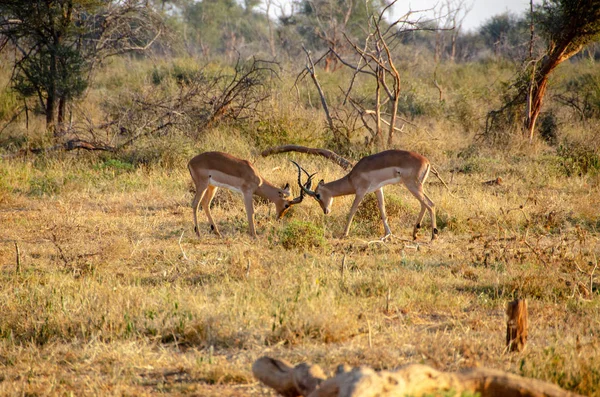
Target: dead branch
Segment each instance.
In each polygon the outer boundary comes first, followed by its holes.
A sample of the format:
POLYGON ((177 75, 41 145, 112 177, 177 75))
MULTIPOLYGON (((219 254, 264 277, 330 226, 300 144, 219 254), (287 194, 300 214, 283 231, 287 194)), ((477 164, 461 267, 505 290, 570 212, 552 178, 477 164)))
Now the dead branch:
POLYGON ((436 176, 448 191, 451 196, 457 198, 451 191, 449 187, 439 174, 439 173, 436 168, 432 165, 431 166, 430 170, 433 175, 436 176))
POLYGON ((431 394, 441 391, 453 390, 457 394, 466 393, 479 393, 482 397, 523 396, 537 397, 548 396, 578 396, 574 393, 568 392, 555 385, 538 380, 525 378, 498 370, 482 368, 467 369, 453 373, 441 372, 425 365, 413 364, 402 367, 394 371, 378 371, 365 367, 350 369, 346 366, 338 366, 338 371, 334 377, 327 379, 319 366, 302 363, 294 367, 286 362, 263 356, 252 365, 253 374, 257 379, 284 396, 333 397, 372 397, 376 396, 387 397, 431 394))
POLYGON ((306 69, 316 87, 319 94, 320 98, 328 123, 330 130, 334 131, 335 130, 326 99, 321 86, 317 78, 316 73, 315 66, 309 53, 303 45, 303 49, 305 53, 307 58, 307 62, 306 69))
POLYGON ((21 257, 20 253, 20 249, 17 241, 14 242, 14 243, 16 254, 16 268, 15 273, 18 274, 20 273, 21 266, 21 262, 20 257, 21 257))
POLYGON ((271 155, 288 152, 296 152, 322 156, 336 163, 345 170, 352 168, 354 164, 350 161, 344 158, 336 153, 326 149, 316 148, 310 148, 302 146, 296 145, 284 145, 280 146, 269 148, 263 151, 261 154, 264 158, 271 155))

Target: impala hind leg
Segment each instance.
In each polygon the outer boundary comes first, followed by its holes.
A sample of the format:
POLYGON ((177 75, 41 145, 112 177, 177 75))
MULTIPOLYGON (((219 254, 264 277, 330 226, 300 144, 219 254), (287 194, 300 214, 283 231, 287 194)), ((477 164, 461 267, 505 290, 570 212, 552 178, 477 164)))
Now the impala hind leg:
POLYGON ((378 203, 378 206, 385 231, 385 235, 384 238, 385 238, 391 235, 392 233, 387 221, 384 198, 383 189, 384 188, 381 188, 375 191, 378 203))
POLYGON ((219 187, 213 186, 208 186, 207 190, 202 199, 201 202, 202 207, 209 221, 212 231, 220 237, 222 237, 214 220, 211 213, 210 208, 211 203, 219 187))
POLYGON ((198 226, 197 213, 198 207, 206 192, 208 188, 208 183, 196 183, 196 192, 194 198, 192 202, 193 215, 194 225, 194 230, 197 236, 200 237, 198 226))
POLYGON ((255 228, 254 217, 254 213, 253 200, 252 193, 244 193, 244 202, 247 214, 248 221, 249 227, 249 233, 253 238, 257 237, 255 228))
POLYGON ((349 213, 347 223, 344 232, 343 237, 347 237, 348 236, 350 227, 354 216, 357 210, 360 203, 364 197, 365 196, 365 192, 356 192, 356 195, 354 201, 352 205, 349 213))
POLYGON ((426 210, 428 211, 431 219, 432 239, 433 241, 435 239, 438 233, 436 222, 435 209, 435 205, 429 197, 424 193, 423 189, 423 185, 419 182, 413 182, 405 184, 407 188, 417 199, 421 205, 421 210, 420 212, 413 230, 413 239, 416 239, 417 234, 418 230, 421 226, 421 222, 423 218, 424 214, 426 210))

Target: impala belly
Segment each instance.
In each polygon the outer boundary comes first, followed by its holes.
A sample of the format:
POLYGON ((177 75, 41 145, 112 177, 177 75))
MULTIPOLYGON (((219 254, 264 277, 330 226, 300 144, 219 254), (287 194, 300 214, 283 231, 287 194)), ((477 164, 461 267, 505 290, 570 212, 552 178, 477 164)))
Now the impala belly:
POLYGON ((384 186, 391 184, 400 183, 402 175, 401 173, 401 169, 396 167, 392 167, 388 168, 382 169, 366 173, 365 177, 370 183, 366 193, 374 192, 384 186))
POLYGON ((222 188, 226 188, 239 193, 243 193, 241 187, 245 185, 246 181, 240 178, 223 173, 219 171, 212 170, 209 173, 208 181, 209 179, 209 185, 210 185, 222 188))

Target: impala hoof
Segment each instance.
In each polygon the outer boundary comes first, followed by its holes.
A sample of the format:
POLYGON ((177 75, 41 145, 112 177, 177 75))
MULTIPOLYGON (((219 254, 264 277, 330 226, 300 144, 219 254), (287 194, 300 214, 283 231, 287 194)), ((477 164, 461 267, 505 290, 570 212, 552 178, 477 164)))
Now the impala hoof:
POLYGON ((435 235, 439 234, 438 229, 436 228, 433 229, 433 234, 435 235))

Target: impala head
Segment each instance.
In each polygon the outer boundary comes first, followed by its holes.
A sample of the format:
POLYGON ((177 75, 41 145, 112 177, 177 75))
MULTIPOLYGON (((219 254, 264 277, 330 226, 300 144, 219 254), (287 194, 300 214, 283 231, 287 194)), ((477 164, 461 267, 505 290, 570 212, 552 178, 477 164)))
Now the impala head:
POLYGON ((324 180, 321 179, 314 191, 310 190, 311 184, 311 179, 315 174, 311 175, 298 164, 296 162, 292 161, 298 169, 298 183, 300 187, 302 192, 316 199, 320 205, 325 215, 330 214, 333 197, 331 193, 325 186, 324 180), (303 171, 309 178, 306 184, 302 186, 301 179, 301 171, 303 171))
POLYGON ((278 190, 278 198, 274 202, 276 207, 277 217, 278 220, 282 218, 289 209, 294 205, 298 204, 303 201, 304 195, 301 191, 300 196, 293 199, 291 199, 291 193, 289 183, 282 188, 278 190))

